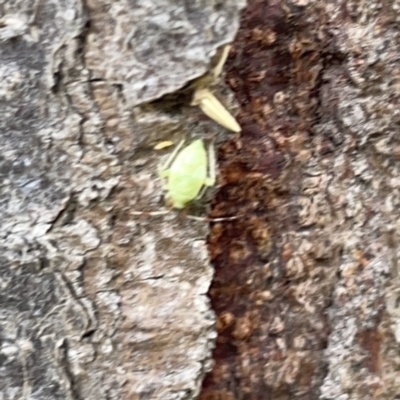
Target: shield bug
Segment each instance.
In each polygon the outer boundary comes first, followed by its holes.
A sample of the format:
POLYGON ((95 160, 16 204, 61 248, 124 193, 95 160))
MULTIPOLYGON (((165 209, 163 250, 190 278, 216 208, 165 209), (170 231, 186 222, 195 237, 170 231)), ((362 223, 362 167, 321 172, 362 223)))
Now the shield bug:
MULTIPOLYGON (((160 167, 158 173, 160 177, 166 180, 164 187, 166 191, 166 200, 173 208, 182 209, 189 203, 196 199, 201 198, 207 186, 211 186, 215 184, 216 170, 216 164, 213 146, 211 144, 208 151, 206 151, 203 140, 198 139, 184 147, 184 141, 181 141, 168 158, 164 165, 160 167)), ((150 215, 161 215, 170 211, 149 212, 150 215)), ((146 212, 134 212, 134 214, 140 215, 146 212)))
MULTIPOLYGON (((216 180, 216 164, 214 148, 210 145, 207 153, 203 140, 197 139, 184 148, 184 141, 181 141, 168 158, 165 164, 160 167, 158 172, 160 177, 166 179, 166 183, 164 187, 166 191, 166 200, 173 208, 182 209, 186 207, 191 201, 199 199, 202 197, 207 187, 214 185, 216 180)), ((188 218, 201 221, 209 221, 216 222, 233 220, 239 218, 238 216, 215 218, 205 218, 188 215, 188 218)), ((171 210, 163 210, 154 212, 136 211, 132 213, 135 215, 149 215, 154 216, 167 214, 171 210)))
POLYGON ((203 140, 197 139, 183 149, 184 141, 179 144, 168 159, 164 166, 160 169, 159 174, 162 178, 166 178, 166 199, 171 203, 174 208, 182 209, 190 202, 201 197, 206 187, 214 185, 216 173, 215 172, 216 165, 215 161, 214 148, 210 146, 207 157, 207 152, 205 148, 203 140))

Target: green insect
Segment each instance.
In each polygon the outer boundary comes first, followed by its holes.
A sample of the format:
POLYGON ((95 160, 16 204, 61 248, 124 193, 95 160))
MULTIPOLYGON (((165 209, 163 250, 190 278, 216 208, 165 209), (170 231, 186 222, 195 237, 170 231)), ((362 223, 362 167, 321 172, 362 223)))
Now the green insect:
MULTIPOLYGON (((183 210, 189 203, 202 197, 207 187, 214 185, 216 180, 216 162, 214 148, 210 145, 207 153, 203 140, 198 139, 183 148, 184 142, 182 140, 159 171, 159 176, 165 179, 166 201, 174 208, 183 210)), ((230 46, 225 46, 222 51, 221 57, 210 73, 200 78, 193 84, 193 96, 191 104, 200 107, 205 114, 221 125, 230 130, 237 133, 241 132, 241 127, 235 119, 225 108, 207 87, 220 76, 229 53, 230 46)), ((163 215, 170 211, 144 212, 134 211, 132 215, 163 215)), ((211 221, 222 221, 235 219, 239 216, 207 219, 211 221)), ((156 144, 155 149, 161 149, 169 145, 169 140, 156 144)), ((204 218, 189 216, 190 218, 204 220, 204 218)))
MULTIPOLYGON (((166 191, 166 201, 174 208, 179 209, 183 209, 192 201, 201 198, 207 187, 215 185, 216 175, 216 164, 213 146, 210 145, 208 155, 203 140, 198 139, 182 149, 184 142, 182 140, 168 158, 165 164, 159 168, 159 176, 166 179, 166 184, 163 186, 166 191)), ((147 213, 138 211, 132 213, 135 215, 149 214, 150 215, 162 215, 170 212, 165 210, 147 213)))
MULTIPOLYGON (((166 179, 166 184, 163 186, 166 191, 166 196, 167 203, 171 204, 172 208, 181 209, 185 208, 190 202, 201 198, 207 187, 214 185, 216 180, 216 164, 214 148, 211 144, 207 153, 203 140, 198 139, 182 149, 184 142, 182 140, 169 157, 164 165, 159 168, 159 176, 166 179)), ((205 218, 188 215, 187 218, 202 221, 218 222, 235 220, 241 216, 237 216, 216 218, 205 218)), ((132 212, 133 215, 149 215, 153 216, 160 215, 165 215, 172 210, 164 210, 152 212, 136 211, 132 212)))
POLYGON ((216 166, 214 151, 211 145, 208 152, 208 158, 203 140, 198 139, 182 149, 184 141, 179 144, 170 156, 164 166, 162 166, 159 172, 160 177, 167 179, 165 187, 167 201, 171 203, 174 208, 181 209, 193 200, 201 198, 206 188, 215 184, 216 176, 215 170, 216 166))

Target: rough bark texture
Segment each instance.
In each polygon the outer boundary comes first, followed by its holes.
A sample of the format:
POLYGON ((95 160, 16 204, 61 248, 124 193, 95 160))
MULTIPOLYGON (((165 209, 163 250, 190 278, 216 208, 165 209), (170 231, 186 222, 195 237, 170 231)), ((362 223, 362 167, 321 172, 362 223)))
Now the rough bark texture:
POLYGON ((201 399, 341 400, 400 399, 400 314, 399 310, 400 166, 399 162, 400 136, 400 1, 356 0, 306 1, 249 0, 228 66, 228 82, 235 91, 242 110, 239 117, 243 130, 241 138, 225 145, 220 154, 220 167, 226 184, 219 193, 216 209, 245 216, 240 220, 213 226, 209 248, 217 271, 210 293, 214 307, 218 314, 218 338, 215 353, 216 365, 205 381, 201 399))
POLYGON ((145 103, 177 90, 208 70, 210 59, 221 45, 232 41, 238 26, 238 12, 244 4, 241 0, 208 1, 148 0, 94 1, 9 0, 0 2, 0 281, 0 399, 60 399, 90 400, 111 399, 190 399, 196 397, 203 376, 210 366, 210 352, 215 338, 213 313, 206 295, 212 276, 206 249, 207 224, 180 218, 174 213, 158 218, 137 218, 131 211, 160 209, 162 189, 155 172, 160 156, 152 149, 157 140, 190 138, 218 128, 185 102, 167 111, 161 104, 141 107, 145 103))
MULTIPOLYGON (((146 0, 96 1, 0 1, 0 399, 195 399, 202 378, 211 365, 209 356, 215 336, 214 319, 206 295, 212 275, 205 242, 207 225, 173 214, 156 218, 137 217, 131 211, 159 209, 162 189, 154 171, 159 158, 152 146, 159 140, 188 138, 224 132, 177 96, 148 105, 165 94, 175 92, 206 71, 217 47, 234 39, 241 1, 178 1, 146 0)), ((240 220, 213 225, 209 248, 217 271, 210 293, 217 314, 218 344, 214 371, 206 378, 201 398, 213 399, 391 400, 400 398, 399 222, 400 196, 399 137, 400 117, 400 0, 250 0, 228 67, 228 79, 241 106, 242 137, 225 145, 219 155, 223 183, 213 215, 242 215, 240 220)))

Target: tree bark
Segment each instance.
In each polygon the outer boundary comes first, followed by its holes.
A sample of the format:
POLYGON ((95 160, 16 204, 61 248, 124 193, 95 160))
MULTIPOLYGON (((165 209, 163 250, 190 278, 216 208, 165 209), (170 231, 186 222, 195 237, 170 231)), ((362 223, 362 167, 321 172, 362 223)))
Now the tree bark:
MULTIPOLYGON (((206 72, 219 47, 234 40, 243 1, 74 0, 0 1, 0 284, 0 399, 152 399, 194 399, 212 362, 210 355, 217 334, 207 292, 213 275, 206 246, 207 224, 174 212, 163 216, 137 216, 137 211, 157 211, 164 206, 156 166, 169 149, 157 154, 153 146, 159 141, 216 135, 218 142, 230 135, 188 104, 188 85, 206 72)), ((228 80, 240 102, 242 135, 225 145, 221 152, 222 185, 213 214, 242 216, 236 221, 213 226, 209 242, 216 275, 210 294, 218 316, 216 365, 204 384, 203 399, 290 399, 391 400, 400 398, 399 367, 400 319, 399 300, 399 106, 400 1, 249 0, 228 67, 228 80)), ((221 86, 224 102, 231 103, 230 94, 221 86)))
POLYGON ((13 399, 191 399, 196 397, 204 374, 210 367, 210 353, 215 339, 214 318, 206 295, 212 276, 206 246, 207 224, 188 220, 174 213, 160 217, 138 217, 133 211, 160 209, 162 189, 155 171, 160 157, 153 148, 157 141, 196 137, 215 125, 204 118, 197 123, 202 114, 183 101, 171 109, 162 102, 155 104, 148 103, 180 89, 207 71, 210 60, 219 47, 232 41, 238 26, 238 14, 243 4, 242 0, 181 2, 152 0, 86 1, 17 0, 0 4, 0 177, 1 238, 0 243, 1 294, 0 311, 0 399, 13 399))
POLYGON ((219 331, 215 353, 216 365, 205 382, 201 399, 345 400, 400 399, 399 265, 399 107, 400 1, 364 1, 306 1, 250 0, 242 18, 241 27, 227 65, 227 79, 235 90, 241 111, 238 117, 243 129, 241 138, 223 146, 219 165, 226 185, 219 191, 217 207, 229 213, 235 210, 246 218, 211 229, 210 248, 216 274, 210 292, 214 308, 218 315, 217 327, 219 331))

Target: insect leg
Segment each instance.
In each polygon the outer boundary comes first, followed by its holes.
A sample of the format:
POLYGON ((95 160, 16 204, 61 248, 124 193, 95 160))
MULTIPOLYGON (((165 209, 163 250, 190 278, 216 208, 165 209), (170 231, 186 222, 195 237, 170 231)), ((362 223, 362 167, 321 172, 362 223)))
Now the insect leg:
POLYGON ((141 215, 148 216, 156 216, 165 215, 172 211, 170 210, 164 210, 160 211, 156 211, 152 212, 148 211, 131 211, 131 214, 135 216, 143 216, 141 215))
POLYGON ((226 61, 230 51, 231 47, 231 45, 227 45, 225 46, 224 46, 219 60, 217 64, 213 69, 213 74, 214 78, 218 78, 221 74, 226 61))
POLYGON ((171 141, 166 140, 168 141, 162 141, 158 143, 154 146, 154 150, 160 150, 173 145, 175 143, 171 141))
POLYGON ((168 169, 168 168, 173 161, 176 156, 183 145, 185 141, 183 139, 177 146, 168 158, 165 164, 160 167, 162 168, 159 168, 159 175, 163 177, 168 169))
POLYGON ((194 198, 194 200, 198 200, 202 198, 204 195, 206 191, 207 187, 207 185, 203 185, 203 186, 200 191, 198 195, 194 198))
POLYGON ((228 217, 219 217, 215 218, 209 217, 201 217, 190 215, 185 216, 189 219, 202 222, 220 222, 231 221, 236 220, 243 217, 243 215, 240 215, 228 217))
POLYGON ((215 149, 213 143, 211 143, 208 150, 208 163, 209 175, 206 180, 205 183, 206 186, 212 186, 215 184, 216 180, 216 170, 217 166, 215 154, 215 149))
POLYGON ((194 200, 197 200, 202 198, 208 186, 212 186, 215 184, 216 178, 216 167, 215 150, 213 144, 210 144, 210 145, 208 149, 208 163, 209 175, 205 180, 204 184, 199 193, 194 200))

